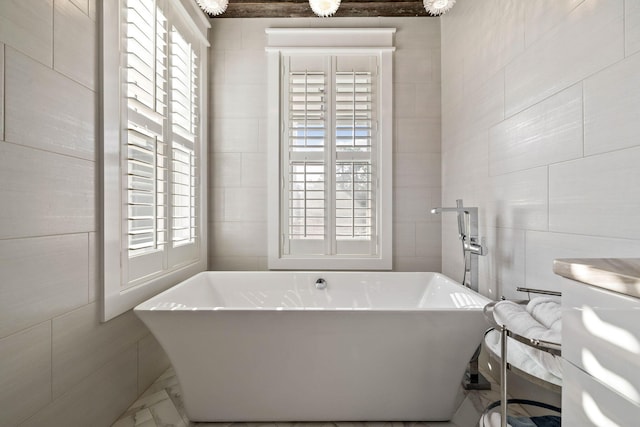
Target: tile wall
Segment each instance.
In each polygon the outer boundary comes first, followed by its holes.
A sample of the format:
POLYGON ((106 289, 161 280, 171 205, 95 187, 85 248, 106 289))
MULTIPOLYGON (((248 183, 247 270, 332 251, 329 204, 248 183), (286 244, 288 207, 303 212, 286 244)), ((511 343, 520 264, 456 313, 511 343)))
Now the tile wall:
POLYGON ((394 270, 440 271, 440 217, 428 214, 430 207, 440 205, 440 24, 438 19, 414 18, 329 18, 301 18, 291 19, 213 19, 210 37, 212 45, 210 71, 210 149, 209 268, 215 270, 267 270, 266 121, 266 42, 265 29, 271 27, 396 27, 394 63, 394 243, 394 270))
MULTIPOLYGON (((484 0, 458 0, 453 10, 442 19, 442 183, 444 204, 450 205, 458 198, 464 198, 466 204, 480 206, 480 231, 486 237, 490 255, 481 259, 481 284, 484 293, 495 298, 501 295, 516 296, 516 286, 558 289, 560 281, 551 271, 553 258, 562 257, 639 257, 640 253, 640 136, 640 8, 637 0, 484 0)), ((461 278, 462 264, 454 217, 443 217, 443 272, 455 278, 461 278)))
POLYGON ((0 378, 0 426, 108 426, 167 368, 168 362, 158 343, 131 311, 103 325, 98 321, 99 307, 97 233, 97 107, 97 45, 96 0, 14 0, 0 2, 0 378))

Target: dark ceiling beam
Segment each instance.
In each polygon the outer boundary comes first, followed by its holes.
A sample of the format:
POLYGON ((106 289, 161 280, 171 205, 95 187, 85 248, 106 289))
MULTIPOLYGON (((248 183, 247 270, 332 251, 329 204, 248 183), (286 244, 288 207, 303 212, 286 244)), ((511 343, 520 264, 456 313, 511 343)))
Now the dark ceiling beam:
MULTIPOLYGON (((267 17, 271 18, 282 17, 315 17, 310 7, 307 0, 288 0, 284 1, 268 0, 231 0, 225 13, 214 18, 250 18, 267 17)), ((406 1, 392 0, 380 0, 364 1, 342 0, 340 7, 334 17, 406 17, 421 16, 426 17, 431 16, 425 11, 422 0, 410 0, 406 1)))

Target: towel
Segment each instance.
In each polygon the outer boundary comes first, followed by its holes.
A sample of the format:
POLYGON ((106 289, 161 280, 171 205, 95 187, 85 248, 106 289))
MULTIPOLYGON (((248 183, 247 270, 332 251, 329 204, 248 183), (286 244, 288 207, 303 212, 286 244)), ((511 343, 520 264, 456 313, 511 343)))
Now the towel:
POLYGON ((561 304, 555 299, 547 297, 535 297, 526 305, 526 311, 531 314, 532 317, 547 328, 558 332, 558 335, 561 331, 561 304))
MULTIPOLYGON (((527 338, 547 341, 555 343, 561 343, 561 313, 559 304, 548 298, 541 297, 532 299, 526 306, 510 301, 500 301, 494 307, 494 317, 497 323, 506 326, 506 328, 519 335, 527 338)), ((550 354, 522 344, 514 342, 513 345, 518 344, 523 347, 515 346, 530 357, 543 368, 558 378, 562 378, 562 369, 560 359, 550 354)), ((512 346, 511 339, 508 346, 512 346)))

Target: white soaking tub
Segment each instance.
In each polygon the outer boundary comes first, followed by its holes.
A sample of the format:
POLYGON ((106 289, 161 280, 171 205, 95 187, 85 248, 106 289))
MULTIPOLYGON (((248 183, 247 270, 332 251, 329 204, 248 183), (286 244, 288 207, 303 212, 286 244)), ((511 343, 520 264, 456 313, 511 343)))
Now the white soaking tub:
POLYGON ((488 299, 437 273, 355 272, 203 272, 137 306, 135 312, 149 328, 168 354, 182 388, 186 413, 192 421, 432 421, 449 420, 455 411, 462 378, 466 367, 487 328, 481 311, 488 299), (319 277, 326 280, 327 288, 319 291, 314 285, 319 277))

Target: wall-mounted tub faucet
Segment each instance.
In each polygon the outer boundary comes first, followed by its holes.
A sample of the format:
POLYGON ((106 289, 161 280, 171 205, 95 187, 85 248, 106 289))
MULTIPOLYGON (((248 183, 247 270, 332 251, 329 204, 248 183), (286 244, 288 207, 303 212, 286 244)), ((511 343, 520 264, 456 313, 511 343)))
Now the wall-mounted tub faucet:
POLYGON ((438 207, 431 210, 431 214, 439 214, 447 212, 453 212, 457 213, 458 227, 459 237, 462 243, 462 249, 465 267, 463 279, 463 284, 478 292, 478 256, 483 256, 487 254, 487 250, 483 240, 478 235, 478 207, 465 207, 461 198, 456 201, 456 207, 438 207))

